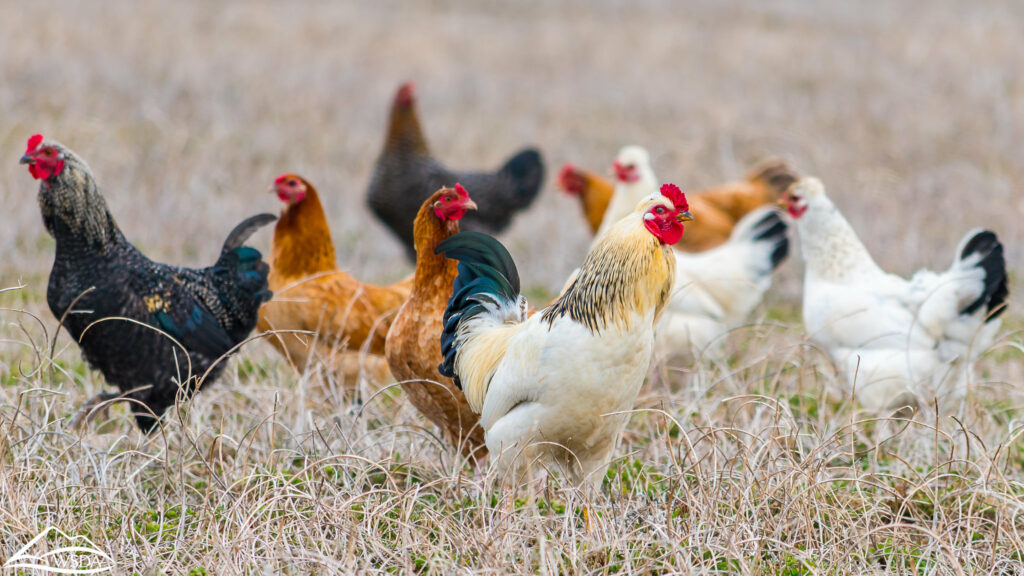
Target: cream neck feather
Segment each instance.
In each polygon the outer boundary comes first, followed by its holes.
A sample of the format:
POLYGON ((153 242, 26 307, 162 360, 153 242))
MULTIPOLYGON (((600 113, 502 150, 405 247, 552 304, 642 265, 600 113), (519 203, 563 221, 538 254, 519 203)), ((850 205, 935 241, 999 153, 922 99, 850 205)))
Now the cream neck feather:
POLYGON ((655 320, 659 317, 671 293, 675 276, 675 258, 670 246, 663 245, 644 227, 642 212, 634 212, 618 222, 596 240, 574 280, 557 301, 544 311, 543 318, 550 323, 560 316, 568 316, 575 321, 584 324, 593 332, 601 332, 611 327, 628 330, 633 328, 633 322, 653 312, 655 320))

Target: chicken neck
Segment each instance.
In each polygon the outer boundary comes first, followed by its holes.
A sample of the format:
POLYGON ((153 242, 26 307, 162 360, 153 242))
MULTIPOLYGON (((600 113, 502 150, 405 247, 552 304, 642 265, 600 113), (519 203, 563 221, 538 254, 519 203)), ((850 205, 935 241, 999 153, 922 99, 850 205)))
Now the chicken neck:
POLYGON ((335 250, 324 211, 315 188, 307 182, 307 192, 305 198, 297 203, 289 206, 283 211, 275 227, 272 243, 271 265, 273 275, 282 278, 304 278, 318 273, 336 270, 335 250))
POLYGON ((103 252, 110 243, 124 240, 123 236, 108 208, 88 167, 72 153, 65 149, 66 165, 60 173, 52 178, 41 182, 38 199, 46 229, 56 240, 58 258, 69 250, 77 252, 83 249, 103 252))
POLYGON ((814 203, 804 216, 796 220, 801 239, 801 248, 806 265, 806 274, 810 277, 832 282, 841 282, 873 274, 883 274, 847 220, 827 198, 813 199, 814 203))
POLYGON ((392 108, 385 147, 385 151, 396 151, 414 155, 429 156, 429 147, 423 134, 417 112, 414 103, 404 104, 396 103, 392 108))
POLYGON ((544 312, 543 319, 551 324, 558 317, 567 315, 575 321, 584 324, 593 332, 600 332, 611 327, 629 330, 633 321, 652 312, 655 318, 659 316, 671 294, 675 273, 675 258, 670 247, 664 246, 643 228, 640 214, 635 214, 620 221, 599 237, 584 261, 576 278, 563 295, 544 312))
POLYGON ((435 249, 441 241, 459 232, 458 221, 442 220, 434 213, 433 208, 429 202, 421 206, 414 223, 414 237, 417 256, 413 290, 413 296, 421 297, 439 293, 443 294, 442 305, 446 302, 457 274, 457 263, 441 254, 435 254, 435 249), (439 291, 439 287, 448 289, 439 291))

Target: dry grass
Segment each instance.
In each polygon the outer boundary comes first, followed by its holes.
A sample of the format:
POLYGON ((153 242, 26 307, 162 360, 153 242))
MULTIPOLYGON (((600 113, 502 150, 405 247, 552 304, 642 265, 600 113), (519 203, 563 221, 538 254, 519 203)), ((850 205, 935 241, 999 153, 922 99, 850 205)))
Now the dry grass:
MULTIPOLYGON (((34 184, 16 163, 28 135, 38 130, 71 146, 90 162, 122 227, 146 252, 162 260, 193 264, 212 261, 227 230, 254 210, 278 210, 265 186, 281 171, 299 171, 322 189, 342 263, 363 278, 385 281, 408 272, 394 243, 368 215, 361 198, 380 142, 390 92, 405 78, 419 81, 426 128, 438 155, 455 166, 494 165, 521 143, 541 145, 552 171, 564 160, 601 169, 622 143, 645 143, 662 178, 693 188, 734 177, 763 155, 780 154, 822 179, 884 267, 904 274, 921 265, 945 266, 959 237, 975 225, 994 228, 1004 240, 1011 269, 1024 267, 1024 156, 1019 152, 1024 132, 1024 4, 1012 1, 805 3, 801 2, 560 3, 518 2, 345 3, 0 2, 0 203, 0 287, 26 285, 1 294, 0 395, 0 563, 49 525, 84 537, 116 559, 115 573, 233 573, 440 572, 849 574, 1024 574, 1024 472, 1022 315, 1011 310, 1004 340, 981 361, 982 374, 959 418, 923 416, 918 423, 874 419, 857 411, 829 365, 799 331, 799 259, 786 264, 763 325, 736 334, 731 365, 703 363, 661 373, 645 388, 602 494, 590 497, 551 482, 543 494, 508 495, 489 475, 466 466, 392 389, 355 406, 332 386, 324 389, 290 371, 264 344, 249 344, 226 375, 151 440, 142 438, 121 406, 84 432, 69 431, 69 416, 103 385, 63 334, 49 352, 56 324, 42 298, 53 245, 40 224, 34 184)), ((574 202, 550 190, 505 238, 536 293, 555 290, 586 249, 586 227, 574 202)))

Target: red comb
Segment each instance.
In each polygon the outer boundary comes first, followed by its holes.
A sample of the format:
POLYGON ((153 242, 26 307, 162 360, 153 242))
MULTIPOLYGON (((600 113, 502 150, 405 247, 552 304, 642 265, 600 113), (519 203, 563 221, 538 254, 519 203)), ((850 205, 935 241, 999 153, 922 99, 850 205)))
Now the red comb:
POLYGON ((396 104, 409 105, 413 103, 415 96, 415 84, 410 81, 404 83, 400 86, 395 98, 396 104))
POLYGON ((685 195, 678 186, 670 183, 662 185, 660 190, 661 194, 672 202, 675 208, 680 211, 688 211, 689 207, 685 195))
POLYGON ((284 173, 275 179, 274 183, 279 184, 283 182, 292 176, 290 173, 284 173))
POLYGON ((468 199, 469 197, 468 191, 460 184, 456 183, 454 188, 460 199, 468 199))
POLYGON ((570 163, 565 163, 560 171, 558 179, 562 187, 566 187, 566 182, 574 176, 576 171, 576 167, 570 163))
POLYGON ((44 138, 42 134, 35 134, 28 139, 26 153, 27 154, 35 152, 39 145, 40 145, 44 138))
POLYGON ((561 169, 558 176, 558 183, 561 188, 568 193, 573 194, 579 194, 584 191, 586 184, 583 175, 579 173, 577 167, 570 163, 565 163, 561 169))

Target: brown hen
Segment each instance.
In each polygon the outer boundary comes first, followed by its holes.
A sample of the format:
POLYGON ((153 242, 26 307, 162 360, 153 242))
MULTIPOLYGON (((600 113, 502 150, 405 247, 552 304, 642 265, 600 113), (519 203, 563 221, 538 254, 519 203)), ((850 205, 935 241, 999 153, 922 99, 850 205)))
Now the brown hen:
POLYGON ((386 334, 397 311, 408 296, 412 285, 411 277, 387 286, 377 286, 361 282, 337 267, 334 247, 326 217, 315 187, 299 175, 286 174, 276 179, 272 188, 285 205, 274 231, 271 253, 269 282, 276 296, 260 309, 258 329, 262 331, 278 330, 269 340, 293 365, 302 370, 319 360, 344 374, 350 384, 361 366, 377 379, 387 378, 386 364, 383 358, 386 334), (369 355, 353 354, 366 351, 369 355))
POLYGON ((387 336, 386 355, 392 375, 400 382, 410 401, 424 415, 442 429, 446 437, 466 455, 481 460, 486 454, 483 430, 478 424, 478 416, 472 411, 462 391, 448 378, 439 374, 438 367, 442 360, 440 337, 443 326, 443 317, 457 272, 456 262, 436 253, 435 249, 441 241, 459 232, 459 220, 467 210, 475 210, 476 206, 460 184, 453 188, 442 188, 429 197, 420 208, 414 223, 415 246, 417 259, 411 294, 398 313, 387 336))

